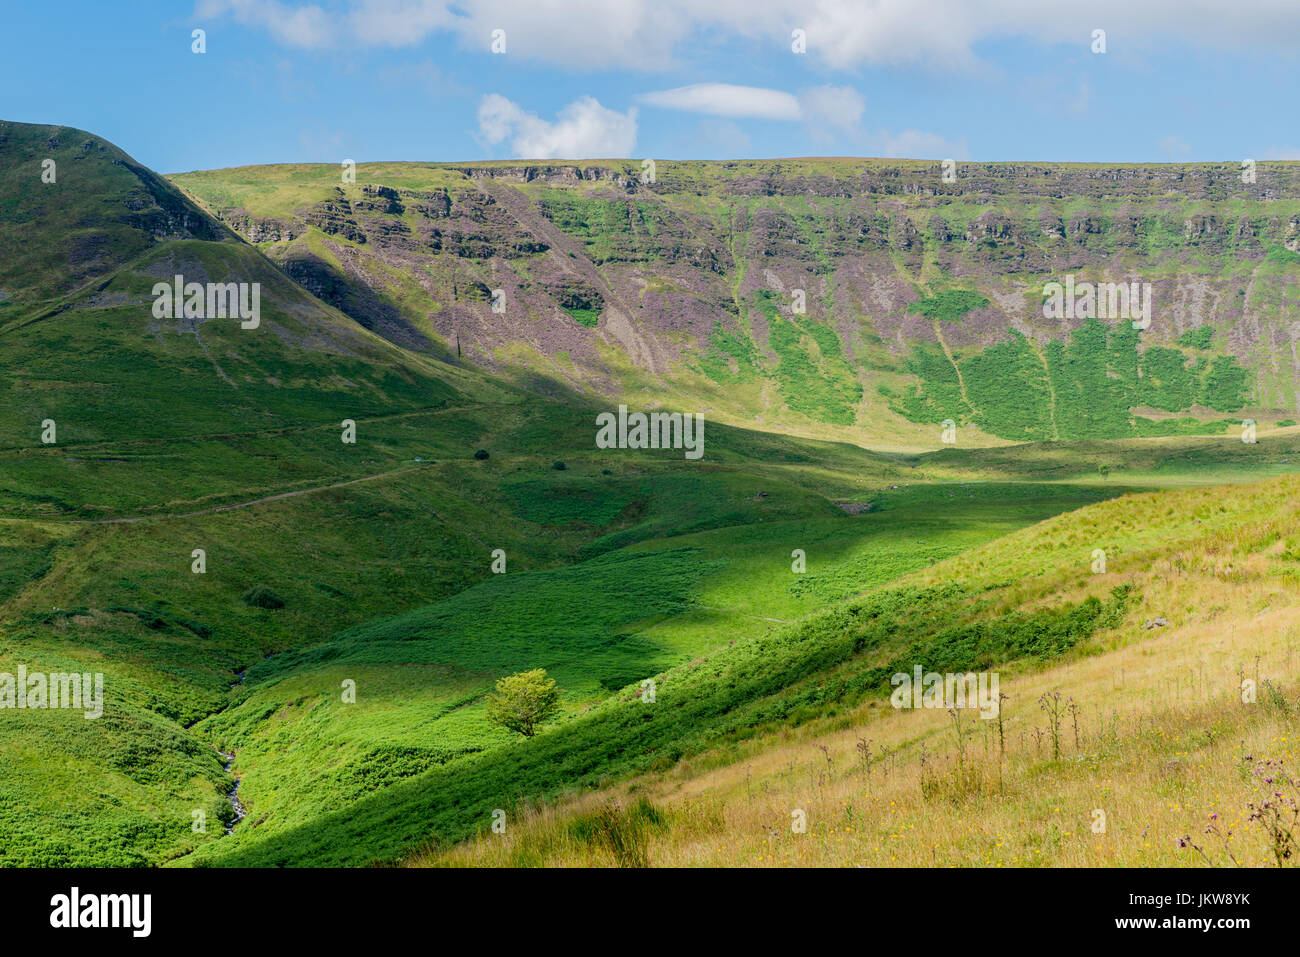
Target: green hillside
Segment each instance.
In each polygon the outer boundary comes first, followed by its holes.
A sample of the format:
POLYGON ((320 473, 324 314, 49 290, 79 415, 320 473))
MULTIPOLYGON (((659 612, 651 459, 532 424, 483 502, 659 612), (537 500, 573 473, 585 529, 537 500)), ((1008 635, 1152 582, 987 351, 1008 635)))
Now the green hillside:
POLYGON ((0 359, 0 671, 102 673, 105 711, 0 710, 0 865, 206 866, 398 863, 413 852, 475 837, 489 816, 650 775, 667 780, 707 754, 830 723, 881 698, 883 678, 917 656, 949 666, 1038 668, 1085 654, 1154 614, 1136 580, 1089 575, 1092 550, 1107 549, 1119 569, 1160 560, 1161 538, 1250 565, 1268 586, 1230 613, 1242 621, 1291 576, 1285 512, 1300 461, 1290 350, 1292 164, 1275 165, 1267 196, 1226 193, 1214 168, 1181 168, 1186 196, 1169 199, 1166 174, 1122 167, 1105 187, 1080 168, 975 167, 961 190, 917 191, 928 164, 851 161, 661 164, 659 182, 643 189, 630 165, 374 164, 343 185, 334 168, 286 165, 159 177, 93 134, 6 122, 0 129, 0 359), (1043 281, 1063 268, 1141 273, 1177 302, 1184 276, 1250 295, 1209 315, 1180 304, 1143 331, 1098 319, 1048 327, 1034 317, 1043 281), (597 448, 596 416, 618 405, 705 415, 704 457, 688 460, 679 448, 597 448), (499 677, 543 667, 562 689, 560 714, 533 739, 517 740, 488 719, 486 699, 499 677), (259 319, 158 310, 156 285, 258 284, 259 319), (1258 442, 1242 442, 1241 419, 1255 418, 1258 442), (943 420, 957 424, 956 444, 939 441, 943 420))
MULTIPOLYGON (((633 684, 533 740, 509 742, 423 769, 412 753, 403 765, 410 781, 391 781, 381 795, 366 795, 366 781, 323 775, 321 765, 305 755, 292 767, 332 793, 311 820, 285 821, 281 832, 269 815, 264 836, 250 828, 232 841, 199 851, 221 864, 269 866, 289 863, 362 864, 423 842, 448 843, 486 830, 494 810, 522 811, 528 797, 575 793, 631 773, 665 772, 702 750, 738 750, 752 737, 853 708, 868 698, 888 698, 890 675, 919 661, 938 671, 1039 667, 1113 636, 1134 634, 1150 605, 1127 578, 1172 541, 1181 552, 1231 537, 1233 562, 1260 555, 1262 583, 1280 601, 1295 571, 1271 549, 1287 523, 1273 503, 1296 493, 1294 477, 1246 489, 1225 500, 1216 489, 1128 496, 1063 515, 936 564, 916 561, 917 574, 861 580, 863 594, 656 673, 656 701, 642 702, 633 684), (1090 571, 1093 547, 1105 547, 1115 565, 1108 575, 1090 571), (1234 534, 1243 525, 1254 531, 1243 539, 1234 534)), ((293 685, 294 708, 276 712, 278 735, 301 742, 346 724, 355 735, 378 735, 382 729, 373 715, 346 716, 323 690, 342 674, 364 674, 396 699, 403 694, 365 666, 392 657, 395 645, 431 642, 429 615, 378 622, 344 635, 321 655, 332 662, 313 696, 302 683, 293 685), (314 734, 294 735, 284 725, 306 721, 314 734)), ((338 748, 312 740, 316 760, 338 748)), ((288 792, 287 767, 271 772, 288 792)), ((266 712, 254 691, 251 715, 266 712)), ((448 623, 456 611, 430 612, 448 623)), ((417 707, 435 712, 441 704, 430 700, 417 707)), ((422 653, 412 648, 399 659, 408 662, 422 653)), ((499 662, 507 670, 522 659, 499 662)))

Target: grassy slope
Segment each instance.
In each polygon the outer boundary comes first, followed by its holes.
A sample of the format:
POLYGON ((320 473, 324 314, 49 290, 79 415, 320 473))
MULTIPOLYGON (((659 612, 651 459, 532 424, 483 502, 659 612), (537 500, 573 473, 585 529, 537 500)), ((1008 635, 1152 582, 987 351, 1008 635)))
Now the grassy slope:
POLYGON ((959 580, 973 590, 995 587, 1001 600, 1023 606, 1058 601, 1124 583, 1138 596, 1122 623, 1102 630, 1055 661, 1023 660, 1001 665, 1004 754, 997 723, 963 713, 959 724, 941 710, 895 711, 880 697, 825 712, 813 721, 713 747, 660 775, 649 775, 549 806, 521 808, 503 836, 486 833, 461 847, 435 847, 411 859, 421 865, 992 866, 1276 866, 1270 831, 1250 815, 1278 789, 1294 799, 1294 787, 1268 782, 1300 762, 1300 686, 1296 678, 1300 608, 1297 602, 1296 480, 1288 477, 1256 485, 1179 491, 1119 499, 1045 522, 903 580, 918 587, 959 580), (1057 748, 1041 698, 1055 694, 1078 707, 1077 717, 1063 708, 1057 748), (1090 574, 1090 549, 1098 545, 1109 552, 1106 573, 1090 574), (798 809, 807 815, 806 833, 792 832, 790 815, 798 809), (1255 683, 1257 695, 1243 701, 1243 679, 1255 683), (1143 626, 1155 616, 1168 619, 1163 629, 1143 626))
MULTIPOLYGON (((1219 489, 1125 498, 1065 515, 971 551, 797 623, 759 633, 658 674, 658 703, 643 705, 627 690, 578 714, 533 741, 498 747, 397 784, 383 794, 259 840, 255 828, 201 853, 200 859, 224 864, 275 863, 358 863, 384 857, 430 833, 447 842, 484 826, 494 808, 514 808, 522 798, 574 791, 637 771, 667 772, 683 756, 717 747, 719 739, 739 744, 777 728, 825 717, 879 697, 888 675, 917 659, 942 669, 991 665, 1030 670, 1090 639, 1133 627, 1134 615, 1150 609, 1140 587, 1124 601, 1114 589, 1130 580, 1129 568, 1160 548, 1152 516, 1179 513, 1179 502, 1196 504, 1168 523, 1172 548, 1204 541, 1212 535, 1233 537, 1245 521, 1266 520, 1279 491, 1294 488, 1294 478, 1242 489, 1226 504, 1219 489), (1105 547, 1112 557, 1109 575, 1088 574, 1094 547, 1105 547)), ((384 629, 393 629, 392 638, 411 637, 404 621, 360 629, 356 636, 383 642, 384 629)), ((1244 547, 1259 550, 1253 536, 1244 547)))
MULTIPOLYGON (((5 670, 78 668, 105 672, 108 712, 101 722, 55 712, 5 714, 22 731, 4 737, 6 862, 134 864, 157 861, 159 849, 188 841, 190 809, 220 813, 227 781, 209 744, 184 729, 225 702, 234 671, 272 651, 325 634, 345 623, 452 594, 475 578, 463 561, 467 528, 496 526, 497 520, 471 490, 494 487, 493 469, 469 464, 473 448, 528 422, 520 394, 469 372, 401 351, 293 285, 258 254, 116 148, 80 131, 6 124, 0 128, 6 199, 0 217, 6 247, 21 251, 2 266, 0 464, 5 477, 0 526, 0 660, 5 670), (262 286, 262 325, 245 331, 232 319, 184 323, 152 318, 151 285, 178 272, 193 280, 259 282, 262 286), (378 475, 378 480, 248 509, 174 518, 189 512, 378 475), (288 602, 277 615, 242 604, 240 594, 258 584, 274 587, 288 602), (33 188, 42 155, 58 160, 58 182, 33 188), (208 551, 208 574, 189 571, 194 548, 208 551), (357 444, 339 442, 344 417, 358 422, 357 444), (57 443, 39 442, 45 418, 57 424, 57 443), (144 523, 102 524, 114 518, 142 516, 144 523)), ((578 542, 506 528, 500 540, 526 563, 578 542)))
MULTIPOLYGON (((1152 453, 1141 443, 1115 454, 1116 471, 1103 484, 1086 465, 1074 471, 1095 488, 1022 483, 1063 476, 1054 460, 970 462, 950 453, 910 460, 713 427, 708 462, 691 476, 665 454, 607 456, 582 448, 590 434, 589 413, 546 405, 461 406, 364 423, 357 447, 369 474, 420 466, 390 478, 188 519, 159 517, 135 524, 86 524, 76 511, 4 522, 7 593, 4 661, 107 671, 113 721, 64 723, 57 746, 47 736, 37 765, 31 748, 45 724, 7 742, 1 757, 13 771, 9 823, 25 839, 11 844, 11 862, 152 863, 200 848, 197 860, 243 854, 214 825, 206 836, 190 833, 190 811, 205 808, 212 822, 227 813, 216 745, 237 750, 242 797, 255 814, 239 828, 270 835, 256 861, 345 802, 406 779, 459 752, 500 746, 501 735, 484 726, 477 699, 499 673, 542 662, 564 679, 571 712, 598 704, 611 686, 688 661, 781 624, 857 590, 1066 508, 1120 492, 1152 453), (458 597, 414 617, 430 623, 429 640, 369 645, 347 638, 251 667, 247 682, 230 692, 234 674, 271 653, 324 641, 334 628, 454 595, 458 597), (238 597, 253 584, 267 585, 287 600, 282 610, 249 609, 238 597), (1022 484, 925 485, 925 480, 976 473, 1022 484), (65 781, 89 775, 97 787, 63 809, 65 781), (336 691, 345 676, 359 682, 358 705, 343 712, 336 691), (511 574, 493 580, 487 567, 491 548, 506 548, 511 574), (612 589, 627 595, 634 609, 621 621, 603 605, 612 589), (795 582, 787 569, 795 546, 807 551, 809 573, 795 582), (189 573, 190 550, 202 546, 210 555, 207 575, 189 573), (830 501, 872 502, 873 513, 845 516, 830 501), (540 575, 526 572, 593 557, 603 562, 540 575), (649 568, 649 583, 683 582, 669 601, 642 579, 649 568), (312 655, 340 648, 342 661, 312 664, 312 655), (66 823, 55 839, 44 828, 53 813, 66 823), (185 725, 233 702, 235 706, 187 731, 185 725), (445 654, 439 636, 458 637, 456 656, 445 654), (491 447, 492 459, 475 463, 468 452, 491 447), (564 473, 548 468, 557 455, 570 464, 564 473), (600 653, 579 653, 593 639, 600 653)), ((394 831, 381 828, 347 852, 349 861, 389 855, 426 835, 430 820, 412 814, 394 831)), ((320 426, 321 440, 296 430, 278 439, 299 463, 322 455, 321 473, 356 474, 333 451, 333 429, 320 426)), ((1240 445, 1220 442, 1188 452, 1185 461, 1202 470, 1219 455, 1230 465, 1240 445)), ((287 486, 248 474, 219 501, 280 491, 287 486)), ((120 515, 118 487, 104 484, 105 511, 120 515)), ((317 860, 315 850, 290 850, 284 861, 317 860)), ((208 500, 179 498, 168 506, 188 510, 208 500)), ((538 783, 541 792, 569 786, 562 778, 538 783)), ((1250 451, 1280 455, 1267 443, 1250 451)))
MULTIPOLYGON (((96 524, 71 513, 5 520, 0 548, 5 623, 0 633, 0 668, 70 665, 104 671, 111 712, 130 719, 74 724, 60 747, 46 751, 47 763, 74 775, 91 773, 111 750, 126 770, 95 793, 55 840, 41 837, 41 823, 61 801, 61 777, 17 774, 10 783, 9 825, 26 827, 27 840, 10 845, 10 861, 136 863, 167 857, 191 847, 190 809, 220 810, 224 780, 207 734, 187 726, 229 703, 234 675, 270 653, 322 640, 339 627, 450 596, 488 577, 492 548, 505 549, 513 572, 571 562, 607 535, 636 541, 668 528, 699 529, 732 522, 834 512, 828 502, 788 478, 768 480, 744 471, 750 455, 780 460, 798 447, 760 435, 710 433, 721 461, 685 484, 662 457, 651 454, 628 460, 595 459, 584 447, 593 432, 590 414, 552 405, 467 406, 361 424, 357 446, 349 448, 379 480, 182 519, 161 513, 188 511, 208 499, 164 499, 136 523, 96 524), (626 507, 591 521, 555 521, 546 512, 584 483, 623 489, 626 507), (281 610, 248 607, 240 598, 253 585, 268 587, 286 602, 281 610), (198 546, 207 550, 207 573, 191 573, 191 551, 198 546), (558 451, 571 462, 565 473, 548 468, 558 451), (493 450, 487 462, 475 461, 470 453, 480 446, 493 450), (759 502, 749 489, 761 483, 772 491, 759 502), (163 757, 166 739, 186 757, 163 757)), ((856 482, 880 465, 867 453, 830 450, 803 481, 814 486, 830 471, 856 482)), ((245 474, 221 499, 257 498, 286 486, 272 475, 245 474)), ((281 437, 283 453, 309 464, 317 448, 334 448, 297 433, 281 437)), ((23 735, 0 745, 0 761, 21 761, 30 743, 23 735)), ((222 441, 245 446, 247 437, 229 436, 222 441)), ((129 493, 104 485, 105 497, 129 493)))
MULTIPOLYGON (((303 825, 320 812, 363 797, 379 778, 388 785, 440 763, 509 746, 509 736, 486 722, 482 700, 496 676, 544 666, 564 687, 566 712, 575 719, 625 687, 806 615, 874 580, 883 581, 1065 508, 1109 494, 1100 490, 1040 490, 1006 487, 997 517, 982 503, 961 502, 941 514, 926 500, 875 515, 777 520, 781 503, 762 504, 768 514, 747 525, 660 539, 557 570, 500 575, 433 606, 348 630, 327 643, 272 658, 249 670, 244 700, 199 726, 226 750, 237 750, 242 797, 257 823, 246 839, 274 846, 286 827, 303 825), (803 547, 810 558, 806 576, 791 575, 791 547, 803 547), (339 690, 346 679, 357 681, 357 704, 343 704, 339 690), (387 763, 395 748, 406 759, 400 768, 387 763)), ((368 844, 381 848, 386 837, 376 833, 368 844)))

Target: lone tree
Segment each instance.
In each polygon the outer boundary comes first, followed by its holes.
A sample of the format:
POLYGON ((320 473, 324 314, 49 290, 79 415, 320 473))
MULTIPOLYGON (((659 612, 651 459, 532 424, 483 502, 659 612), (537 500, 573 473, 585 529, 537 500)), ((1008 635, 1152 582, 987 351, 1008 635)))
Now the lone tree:
POLYGON ((527 737, 532 737, 536 732, 537 727, 559 711, 560 690, 553 679, 548 677, 545 669, 535 669, 501 678, 496 683, 495 692, 488 697, 488 717, 492 722, 509 730, 518 732, 527 737))

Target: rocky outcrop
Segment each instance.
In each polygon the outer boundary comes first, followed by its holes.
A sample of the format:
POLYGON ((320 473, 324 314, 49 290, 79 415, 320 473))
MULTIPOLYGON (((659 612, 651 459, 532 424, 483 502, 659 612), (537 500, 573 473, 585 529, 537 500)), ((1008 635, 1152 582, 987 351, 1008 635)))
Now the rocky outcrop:
POLYGON ((374 182, 332 188, 287 221, 240 210, 226 218, 246 239, 293 248, 311 228, 343 267, 323 272, 321 262, 288 262, 284 268, 316 293, 384 335, 427 334, 431 347, 495 368, 521 353, 557 359, 555 372, 617 391, 628 362, 649 374, 690 367, 727 390, 728 376, 772 375, 777 386, 794 374, 819 379, 857 376, 867 397, 877 385, 897 390, 913 380, 912 351, 924 345, 966 356, 1023 338, 1042 350, 1081 324, 1042 317, 1043 283, 1073 275, 1080 281, 1150 282, 1154 318, 1139 347, 1179 348, 1178 336, 1201 325, 1215 326, 1215 349, 1257 369, 1260 401, 1294 401, 1296 373, 1289 363, 1300 336, 1275 308, 1298 294, 1285 250, 1300 250, 1300 164, 1259 163, 1255 183, 1243 183, 1233 164, 1085 165, 794 160, 656 164, 654 182, 641 182, 639 160, 598 163, 484 163, 418 168, 425 185, 374 182), (941 296, 945 290, 964 291, 972 300, 959 309, 941 296), (1214 271, 1226 261, 1239 267, 1232 276, 1214 271), (625 354, 619 362, 608 361, 610 347, 625 354))

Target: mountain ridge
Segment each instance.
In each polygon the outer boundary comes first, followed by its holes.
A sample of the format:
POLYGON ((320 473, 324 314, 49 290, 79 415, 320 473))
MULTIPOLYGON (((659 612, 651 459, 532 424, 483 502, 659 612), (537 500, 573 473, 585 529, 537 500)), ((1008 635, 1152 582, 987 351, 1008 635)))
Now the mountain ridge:
POLYGON ((975 443, 1224 430, 1223 414, 1281 417, 1297 407, 1292 330, 1277 309, 1293 290, 1300 245, 1300 163, 1259 164, 1254 184, 1222 165, 960 164, 956 184, 944 184, 942 166, 924 161, 810 160, 656 162, 654 182, 641 182, 642 165, 632 161, 360 164, 354 185, 329 166, 298 164, 179 175, 178 184, 301 280, 372 327, 399 322, 423 336, 438 355, 456 351, 497 374, 520 377, 537 368, 578 391, 652 401, 665 386, 723 419, 870 444, 874 438, 931 448, 941 420, 952 418, 975 443), (1080 322, 1051 322, 1035 308, 1044 285, 1077 275, 1080 281, 1151 283, 1157 315, 1138 338, 1111 324, 1101 339, 1080 322), (1012 372, 1033 377, 1043 395, 1068 393, 1057 409, 1066 428, 1042 415, 1027 423, 998 390, 1012 372), (1106 394, 1107 414, 1090 422, 1076 407, 1088 392, 1106 394), (1101 356, 1101 371, 1071 378, 1072 345, 1085 365, 1101 356), (946 379, 973 380, 981 397, 953 394, 946 379), (949 317, 944 303, 960 293, 974 298, 949 317), (1203 349, 1178 341, 1208 327, 1203 349), (1067 350, 1054 365, 1045 351, 1055 341, 1067 350), (490 310, 495 289, 503 291, 505 313, 490 310), (1121 355, 1131 347, 1142 360, 1135 367, 1121 355), (803 291, 802 313, 790 301, 795 289, 803 291))

